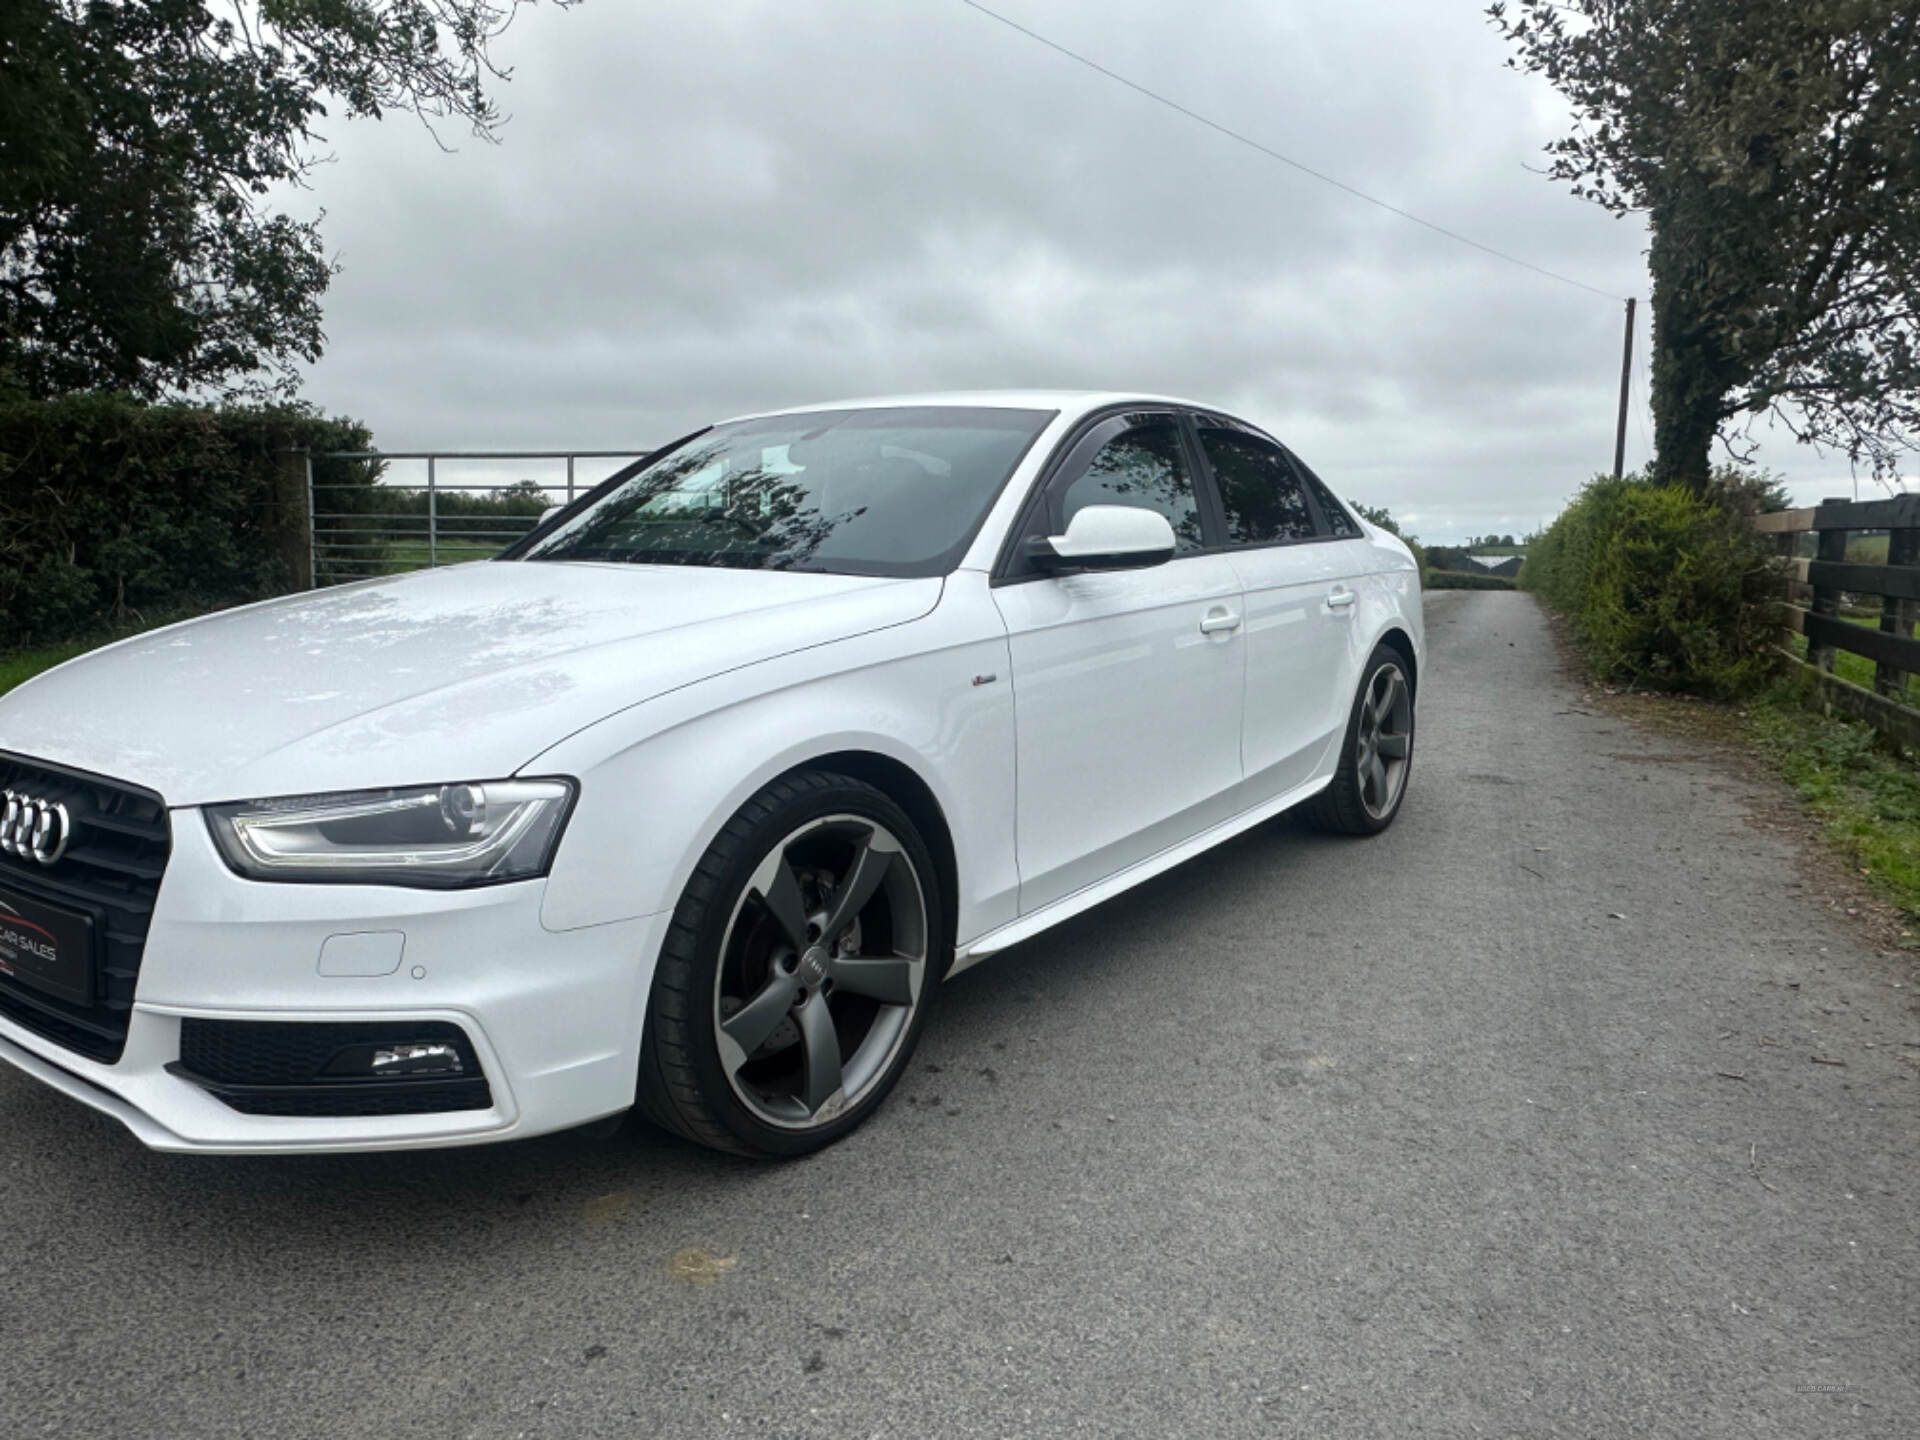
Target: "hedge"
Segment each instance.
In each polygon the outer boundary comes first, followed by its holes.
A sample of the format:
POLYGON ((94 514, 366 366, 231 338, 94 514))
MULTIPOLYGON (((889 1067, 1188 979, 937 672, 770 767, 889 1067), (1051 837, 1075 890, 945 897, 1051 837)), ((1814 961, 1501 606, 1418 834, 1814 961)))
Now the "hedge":
POLYGON ((1781 592, 1781 565, 1767 538, 1752 530, 1752 514, 1767 501, 1768 484, 1722 474, 1705 497, 1635 476, 1595 478, 1530 547, 1519 581, 1565 615, 1599 676, 1610 680, 1726 697, 1749 691, 1774 668, 1778 621, 1770 608, 1781 592))
MULTIPOLYGON (((0 403, 0 650, 93 634, 152 614, 171 615, 259 599, 300 584, 307 521, 303 473, 287 452, 299 446, 318 451, 369 448, 371 434, 356 421, 323 418, 305 407, 149 406, 119 395, 87 393, 53 401, 0 403)), ((329 480, 371 485, 373 466, 318 462, 329 480)))

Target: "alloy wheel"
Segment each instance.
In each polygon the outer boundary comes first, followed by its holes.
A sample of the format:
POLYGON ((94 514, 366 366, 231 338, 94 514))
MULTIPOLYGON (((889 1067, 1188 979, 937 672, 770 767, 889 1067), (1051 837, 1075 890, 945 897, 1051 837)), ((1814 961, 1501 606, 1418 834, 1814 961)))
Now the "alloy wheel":
POLYGON ((1386 663, 1375 672, 1363 697, 1354 742, 1355 773, 1363 806, 1374 820, 1383 820, 1393 812, 1405 784, 1411 754, 1412 734, 1412 696, 1400 668, 1386 663))
POLYGON ((930 929, 923 886, 904 845, 887 827, 865 817, 842 813, 815 820, 789 834, 762 859, 733 908, 716 973, 713 1021, 721 1065, 736 1096, 762 1123, 802 1131, 829 1124, 873 1090, 884 1079, 909 1032, 926 984, 930 929))

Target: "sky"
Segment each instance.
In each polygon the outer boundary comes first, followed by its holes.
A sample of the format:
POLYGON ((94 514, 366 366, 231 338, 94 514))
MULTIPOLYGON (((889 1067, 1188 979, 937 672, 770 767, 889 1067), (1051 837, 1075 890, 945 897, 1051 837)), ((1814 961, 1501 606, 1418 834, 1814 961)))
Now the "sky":
MULTIPOLYGON (((1540 174, 1543 146, 1566 128, 1565 104, 1544 82, 1512 72, 1479 0, 1161 0, 986 0, 1001 14, 1229 128, 1405 210, 1604 292, 1601 296, 1509 264, 1358 200, 1188 119, 953 0, 588 0, 524 12, 497 50, 514 75, 497 93, 510 118, 494 146, 452 129, 435 138, 411 117, 323 125, 332 159, 290 209, 325 212, 322 233, 340 269, 326 302, 327 353, 304 378, 308 400, 369 423, 382 449, 641 449, 720 418, 790 405, 892 392, 1029 386, 1135 390, 1193 398, 1245 416, 1283 439, 1345 496, 1390 510, 1429 543, 1538 528, 1613 453, 1625 295, 1641 297, 1626 465, 1647 459, 1645 226, 1576 200, 1540 174)), ((1769 439, 1761 456, 1803 498, 1852 492, 1846 460, 1769 439)))

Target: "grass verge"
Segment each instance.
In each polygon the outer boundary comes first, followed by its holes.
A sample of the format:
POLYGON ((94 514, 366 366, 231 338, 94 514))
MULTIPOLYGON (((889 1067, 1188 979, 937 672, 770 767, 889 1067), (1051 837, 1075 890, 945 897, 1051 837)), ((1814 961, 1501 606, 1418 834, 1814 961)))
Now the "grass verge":
POLYGON ((66 644, 47 648, 12 652, 0 657, 0 695, 4 693, 45 670, 106 642, 94 640, 66 644))
POLYGON ((1823 714, 1811 706, 1793 681, 1783 681, 1746 706, 1744 713, 1745 736, 1777 767, 1818 822, 1824 839, 1900 910, 1909 930, 1920 917, 1920 767, 1888 749, 1869 726, 1823 714))
POLYGON ((0 694, 3 694, 48 669, 92 650, 138 633, 191 618, 200 611, 182 610, 125 622, 84 637, 46 646, 0 652, 0 694))
MULTIPOLYGON (((199 611, 181 610, 103 630, 90 636, 45 647, 0 652, 0 694, 4 694, 34 676, 62 662, 131 635, 193 617, 199 611)), ((368 570, 367 578, 429 568, 429 548, 425 542, 393 544, 368 570)), ((505 541, 446 538, 438 543, 438 563, 442 566, 490 558, 504 548, 505 541)))
POLYGON ((1684 694, 1617 687, 1594 675, 1565 618, 1544 606, 1565 664, 1583 687, 1583 700, 1613 715, 1719 749, 1736 767, 1787 787, 1777 800, 1781 811, 1764 823, 1800 832, 1820 859, 1820 892, 1853 912, 1856 897, 1880 944, 1920 950, 1920 765, 1885 742, 1869 726, 1823 711, 1801 681, 1787 676, 1742 701, 1725 702, 1684 694))

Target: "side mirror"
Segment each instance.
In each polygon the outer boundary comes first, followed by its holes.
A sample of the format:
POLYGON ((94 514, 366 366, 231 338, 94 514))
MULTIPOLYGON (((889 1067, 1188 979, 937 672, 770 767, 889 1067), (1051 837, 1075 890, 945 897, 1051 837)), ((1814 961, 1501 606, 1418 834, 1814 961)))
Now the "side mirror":
POLYGON ((1117 570, 1158 565, 1172 559, 1176 546, 1176 534, 1164 514, 1135 506, 1112 505, 1089 505, 1079 510, 1070 521, 1065 534, 1029 540, 1026 554, 1039 568, 1046 570, 1117 570))

